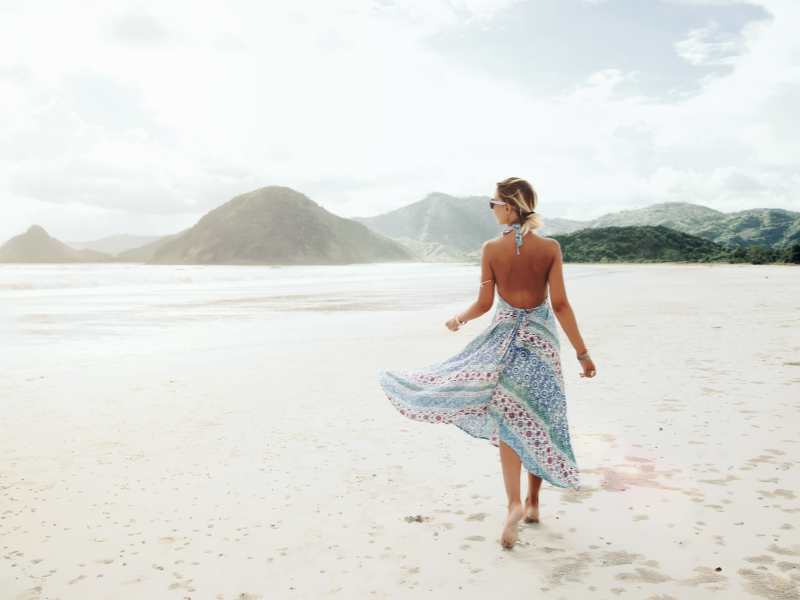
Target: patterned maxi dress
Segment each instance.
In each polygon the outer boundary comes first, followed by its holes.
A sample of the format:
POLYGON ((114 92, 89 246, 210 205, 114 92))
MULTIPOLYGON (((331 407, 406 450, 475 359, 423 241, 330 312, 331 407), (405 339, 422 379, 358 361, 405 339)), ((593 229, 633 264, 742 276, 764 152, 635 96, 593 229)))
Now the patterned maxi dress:
MULTIPOLYGON (((488 440, 497 448, 502 440, 515 451, 527 471, 558 487, 580 489, 579 472, 571 445, 560 356, 560 347, 555 318, 547 298, 538 306, 528 309, 513 306, 498 295, 497 306, 490 324, 459 353, 444 361, 413 370, 379 370, 379 383, 390 402, 405 416, 416 421, 454 424, 472 436, 488 440)), ((517 225, 517 253, 522 242, 517 225)))

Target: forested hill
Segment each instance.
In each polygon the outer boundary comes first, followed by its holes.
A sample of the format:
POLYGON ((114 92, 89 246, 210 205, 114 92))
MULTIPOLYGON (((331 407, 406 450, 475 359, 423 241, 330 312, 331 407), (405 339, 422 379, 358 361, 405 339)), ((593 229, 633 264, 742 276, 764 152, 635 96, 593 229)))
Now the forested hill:
POLYGON ((559 241, 565 262, 748 262, 755 263, 778 262, 800 262, 800 244, 788 245, 779 249, 762 247, 732 248, 703 238, 680 232, 662 225, 644 226, 614 226, 583 229, 573 233, 549 236, 559 241))

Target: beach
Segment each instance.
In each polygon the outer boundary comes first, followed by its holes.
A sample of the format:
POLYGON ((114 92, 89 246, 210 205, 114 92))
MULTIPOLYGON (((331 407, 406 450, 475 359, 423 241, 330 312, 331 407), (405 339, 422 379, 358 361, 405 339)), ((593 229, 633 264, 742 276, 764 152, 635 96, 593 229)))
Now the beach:
POLYGON ((0 268, 0 358, 5 366, 0 383, 0 600, 81 599, 477 598, 514 593, 569 599, 800 598, 800 435, 800 272, 796 267, 763 265, 639 264, 565 265, 567 293, 599 373, 594 379, 581 379, 574 351, 561 331, 561 352, 571 433, 582 485, 580 491, 541 486, 539 524, 520 524, 519 543, 509 552, 497 543, 507 508, 497 449, 451 426, 413 422, 399 414, 383 395, 376 378, 378 370, 428 365, 452 356, 489 324, 493 310, 453 333, 443 323, 477 297, 478 266, 385 265, 346 270, 348 284, 315 293, 316 276, 285 280, 267 296, 258 281, 266 270, 124 266, 112 276, 88 267, 0 268))

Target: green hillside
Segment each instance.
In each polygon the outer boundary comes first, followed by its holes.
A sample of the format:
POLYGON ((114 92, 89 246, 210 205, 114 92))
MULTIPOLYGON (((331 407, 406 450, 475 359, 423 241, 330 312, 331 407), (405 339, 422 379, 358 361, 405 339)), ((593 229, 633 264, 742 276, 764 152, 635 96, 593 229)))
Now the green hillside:
POLYGON ((615 226, 583 229, 573 233, 551 236, 560 243, 565 262, 748 262, 754 264, 781 262, 800 262, 800 243, 784 246, 778 249, 764 246, 731 247, 689 234, 683 233, 662 225, 652 226, 615 226))

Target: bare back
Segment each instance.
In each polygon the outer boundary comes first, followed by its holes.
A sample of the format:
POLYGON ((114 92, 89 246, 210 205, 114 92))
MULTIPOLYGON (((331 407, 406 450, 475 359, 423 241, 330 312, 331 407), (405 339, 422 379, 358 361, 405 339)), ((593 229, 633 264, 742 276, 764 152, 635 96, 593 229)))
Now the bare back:
POLYGON ((548 294, 548 277, 558 250, 555 241, 538 235, 531 231, 522 237, 523 242, 519 249, 519 256, 515 252, 515 244, 513 231, 487 243, 489 264, 494 275, 497 293, 500 297, 513 306, 520 308, 532 308, 544 302, 548 294))

